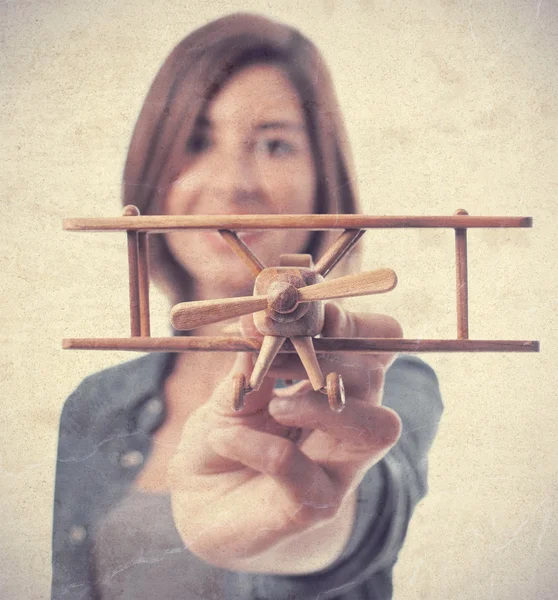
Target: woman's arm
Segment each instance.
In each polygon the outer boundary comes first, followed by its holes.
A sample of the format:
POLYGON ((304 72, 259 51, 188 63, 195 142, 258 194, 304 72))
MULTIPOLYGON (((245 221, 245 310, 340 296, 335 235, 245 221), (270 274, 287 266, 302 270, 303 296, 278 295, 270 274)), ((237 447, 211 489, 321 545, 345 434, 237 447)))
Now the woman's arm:
POLYGON ((329 597, 353 599, 364 597, 390 598, 392 591, 392 570, 404 541, 411 516, 418 502, 425 496, 427 489, 427 455, 436 433, 443 408, 437 379, 432 369, 420 359, 410 356, 402 356, 396 360, 386 374, 383 403, 397 411, 402 421, 402 436, 385 458, 368 472, 358 489, 355 520, 351 536, 340 558, 328 568, 320 572, 304 576, 281 576, 265 574, 254 576, 244 575, 245 587, 250 587, 252 596, 275 600, 291 597, 302 600, 329 597))
MULTIPOLYGON (((273 390, 272 381, 267 381, 260 390, 247 396, 244 409, 236 413, 230 409, 231 376, 238 370, 249 371, 251 365, 240 357, 230 374, 186 424, 180 449, 171 464, 171 490, 175 523, 187 546, 206 561, 226 569, 240 570, 307 573, 328 567, 338 559, 353 527, 352 496, 370 468, 381 460, 397 441, 401 428, 401 420, 392 408, 381 405, 385 370, 392 360, 392 355, 327 355, 320 360, 324 372, 338 371, 343 376, 347 394, 347 408, 340 413, 331 412, 322 394, 312 391, 307 381, 283 390, 273 390), (301 427, 307 433, 300 446, 283 437, 285 427, 301 427), (318 532, 321 542, 320 546, 305 543, 318 532)), ((343 337, 387 337, 400 335, 400 327, 393 319, 380 315, 350 313, 328 304, 323 335, 343 337)), ((270 371, 271 378, 302 379, 306 377, 300 363, 287 359, 287 365, 275 365, 270 371)), ((379 480, 382 486, 387 476, 379 480)))

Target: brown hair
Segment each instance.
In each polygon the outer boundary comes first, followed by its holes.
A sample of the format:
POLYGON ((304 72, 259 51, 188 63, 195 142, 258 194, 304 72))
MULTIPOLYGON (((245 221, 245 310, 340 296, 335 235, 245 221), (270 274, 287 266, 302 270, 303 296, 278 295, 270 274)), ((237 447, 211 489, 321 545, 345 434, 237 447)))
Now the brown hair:
MULTIPOLYGON (((272 63, 282 67, 298 93, 306 120, 313 151, 317 180, 316 213, 358 213, 356 194, 349 151, 345 132, 330 75, 320 54, 312 42, 295 29, 260 16, 240 13, 221 18, 196 30, 180 42, 169 55, 151 85, 133 133, 123 174, 122 200, 124 205, 135 204, 142 214, 163 214, 162 203, 167 191, 183 167, 185 146, 192 133, 196 120, 227 79, 247 65, 257 63, 272 63)), ((189 276, 172 256, 162 235, 150 236, 151 274, 156 283, 170 296, 173 302, 187 300, 191 293, 189 276)), ((317 231, 311 237, 306 252, 317 258, 324 250, 331 236, 317 231)))

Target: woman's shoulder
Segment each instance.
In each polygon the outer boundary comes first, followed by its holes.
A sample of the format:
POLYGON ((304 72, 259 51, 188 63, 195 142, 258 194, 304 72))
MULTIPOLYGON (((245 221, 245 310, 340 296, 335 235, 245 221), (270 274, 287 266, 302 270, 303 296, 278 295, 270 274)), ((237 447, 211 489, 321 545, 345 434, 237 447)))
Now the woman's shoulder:
POLYGON ((386 372, 383 403, 397 412, 402 422, 402 430, 400 439, 396 447, 405 452, 414 462, 418 462, 425 457, 434 439, 444 409, 438 379, 433 369, 423 360, 415 356, 400 355, 386 372))
POLYGON ((438 378, 433 368, 420 358, 412 355, 399 355, 388 369, 385 376, 384 397, 384 402, 396 409, 407 408, 409 404, 416 409, 420 403, 422 411, 429 407, 432 411, 437 412, 443 409, 438 378))
POLYGON ((171 362, 171 355, 164 353, 151 353, 140 357, 102 370, 85 377, 76 389, 82 392, 95 392, 99 390, 113 390, 119 393, 141 393, 143 388, 150 388, 162 381, 171 362))
POLYGON ((388 370, 385 377, 391 379, 407 376, 423 377, 438 385, 438 379, 434 370, 431 366, 419 357, 412 355, 402 354, 397 357, 388 370))
POLYGON ((384 401, 407 402, 412 396, 414 405, 419 401, 431 405, 436 409, 443 409, 438 378, 433 368, 423 360, 416 356, 403 354, 398 356, 386 372, 385 378, 384 401))
POLYGON ((67 436, 82 438, 101 433, 106 424, 132 413, 134 409, 160 393, 165 378, 172 365, 172 355, 161 353, 153 353, 103 370, 87 376, 66 400, 63 407, 60 420, 60 442, 67 436))

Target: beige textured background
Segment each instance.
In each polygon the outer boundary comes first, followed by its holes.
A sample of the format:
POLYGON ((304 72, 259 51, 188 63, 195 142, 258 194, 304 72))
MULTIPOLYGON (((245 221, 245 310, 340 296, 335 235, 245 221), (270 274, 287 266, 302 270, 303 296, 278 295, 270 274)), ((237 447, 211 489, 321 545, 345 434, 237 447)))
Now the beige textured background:
MULTIPOLYGON (((396 599, 475 600, 554 599, 558 593, 556 500, 558 420, 556 405, 557 247, 555 204, 558 188, 558 7, 555 0, 305 1, 192 1, 98 0, 94 3, 64 0, 16 0, 0 3, 1 169, 0 194, 2 389, 0 486, 0 598, 47 598, 50 579, 50 527, 58 417, 65 398, 87 373, 133 356, 124 354, 60 351, 61 337, 127 334, 126 258, 123 235, 62 233, 60 223, 63 216, 109 216, 118 214, 119 181, 128 140, 147 87, 164 57, 182 36, 208 20, 236 10, 251 10, 284 20, 308 34, 323 51, 332 70, 352 143, 365 212, 376 214, 450 214, 459 206, 473 214, 534 216, 534 230, 473 231, 469 236, 471 337, 542 340, 541 354, 433 355, 427 358, 439 374, 446 410, 431 456, 430 493, 415 515, 395 573, 396 599)), ((367 266, 382 264, 397 270, 401 285, 388 296, 359 303, 369 310, 388 311, 401 321, 408 337, 454 337, 454 281, 453 240, 451 231, 374 232, 367 234, 367 266)), ((154 333, 165 334, 167 309, 164 301, 153 293, 154 333)))

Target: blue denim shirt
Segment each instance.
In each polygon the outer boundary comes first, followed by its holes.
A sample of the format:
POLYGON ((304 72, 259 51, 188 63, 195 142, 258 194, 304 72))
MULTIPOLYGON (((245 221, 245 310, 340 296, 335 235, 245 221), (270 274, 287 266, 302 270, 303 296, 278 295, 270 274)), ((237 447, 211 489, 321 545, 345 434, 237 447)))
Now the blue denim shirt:
MULTIPOLYGON (((54 501, 52 599, 98 599, 93 564, 93 531, 95 526, 127 493, 151 452, 151 436, 165 419, 165 404, 162 392, 165 379, 173 368, 173 354, 154 353, 87 377, 67 400, 61 415, 54 501)), ((412 511, 427 492, 427 453, 434 438, 443 409, 436 377, 432 369, 419 358, 401 355, 392 365, 386 375, 383 403, 397 411, 404 423, 401 438, 385 457, 369 471, 359 487, 356 520, 351 538, 341 557, 325 571, 303 576, 284 576, 228 572, 213 567, 217 577, 225 577, 227 598, 238 600, 310 600, 331 598, 356 600, 389 599, 392 595, 392 569, 404 540, 412 511)))

